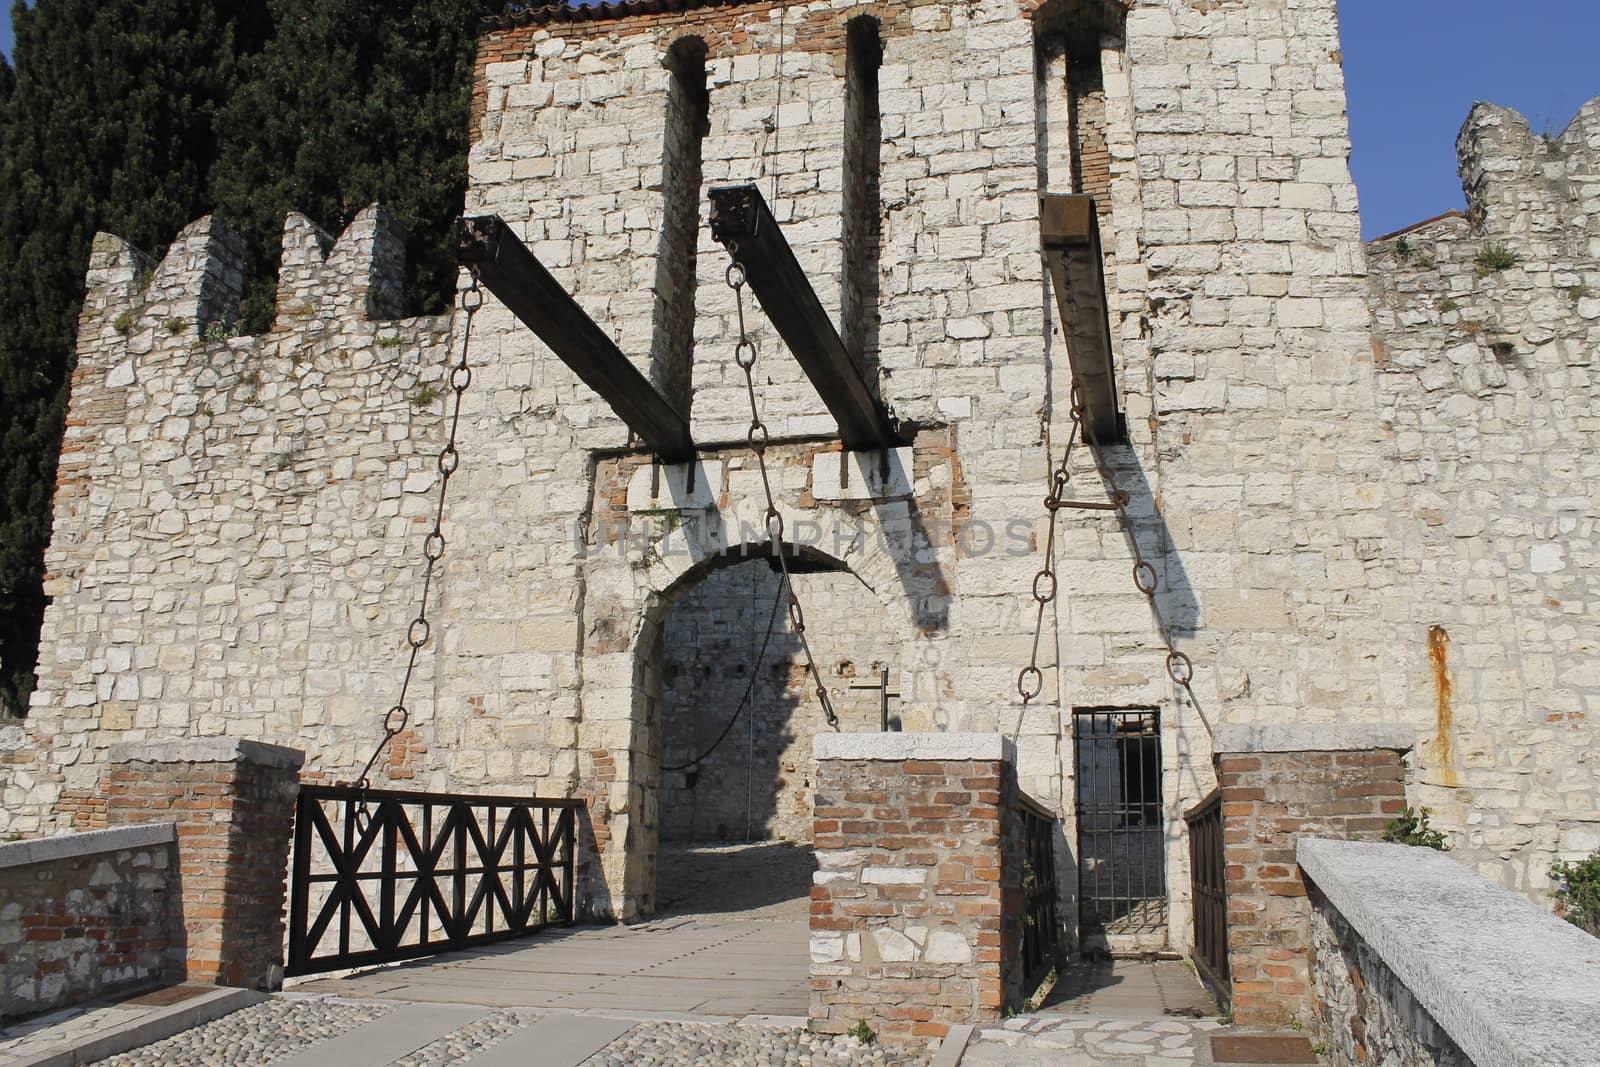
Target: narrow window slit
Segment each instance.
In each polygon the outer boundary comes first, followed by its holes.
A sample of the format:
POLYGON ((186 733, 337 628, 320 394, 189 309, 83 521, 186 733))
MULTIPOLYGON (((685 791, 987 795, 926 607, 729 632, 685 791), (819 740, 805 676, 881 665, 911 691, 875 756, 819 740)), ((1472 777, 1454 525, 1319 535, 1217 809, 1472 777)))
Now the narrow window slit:
POLYGON ((675 41, 664 62, 670 73, 663 153, 663 217, 658 246, 654 287, 655 298, 650 378, 663 395, 686 417, 690 414, 697 274, 696 265, 701 204, 703 141, 709 131, 709 97, 706 72, 707 45, 695 36, 675 41))
POLYGON ((879 281, 881 246, 880 174, 882 132, 879 99, 879 69, 884 59, 878 19, 860 15, 847 23, 846 92, 843 174, 843 270, 841 300, 841 337, 848 351, 858 359, 865 378, 876 390, 879 376, 879 281))

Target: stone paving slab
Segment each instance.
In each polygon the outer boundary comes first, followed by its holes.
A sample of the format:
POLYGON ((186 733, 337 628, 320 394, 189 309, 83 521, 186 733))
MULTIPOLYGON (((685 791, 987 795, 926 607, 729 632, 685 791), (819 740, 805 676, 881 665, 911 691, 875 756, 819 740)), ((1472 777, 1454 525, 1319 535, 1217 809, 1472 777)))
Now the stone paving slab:
POLYGON ((434 1004, 413 1004, 307 1049, 275 1061, 279 1067, 385 1067, 478 1020, 487 1014, 485 1008, 434 1004))
POLYGON ((576 1067, 637 1025, 634 1021, 588 1016, 550 1015, 496 1044, 470 1060, 473 1067, 527 1067, 532 1063, 543 1067, 576 1067))
POLYGON ((741 1017, 748 1014, 804 1016, 809 1006, 809 931, 805 923, 696 915, 630 926, 572 928, 479 952, 446 954, 427 961, 296 984, 295 991, 348 997, 462 1003, 570 1011, 594 1009, 741 1017))
POLYGON ((182 984, 127 998, 119 1002, 90 1004, 62 1010, 0 1028, 0 1067, 64 1067, 110 1056, 157 1041, 264 1000, 265 994, 239 989, 223 989, 208 985, 182 984))

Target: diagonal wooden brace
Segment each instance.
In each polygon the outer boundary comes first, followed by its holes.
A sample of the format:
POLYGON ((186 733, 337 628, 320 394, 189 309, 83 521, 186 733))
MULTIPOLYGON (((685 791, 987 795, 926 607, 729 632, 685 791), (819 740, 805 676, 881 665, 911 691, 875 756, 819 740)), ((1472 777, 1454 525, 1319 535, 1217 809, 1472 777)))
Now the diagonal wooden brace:
POLYGON ((522 321, 589 387, 599 394, 640 440, 665 463, 689 462, 696 454, 688 421, 625 356, 607 334, 601 330, 497 215, 460 219, 456 239, 456 257, 461 264, 476 268, 482 284, 522 321))
POLYGON ((1095 445, 1122 441, 1127 435, 1117 392, 1104 280, 1104 263, 1095 204, 1090 196, 1047 194, 1041 197, 1041 241, 1058 307, 1072 375, 1083 405, 1085 439, 1095 445))
POLYGON ((841 440, 849 450, 890 449, 910 442, 907 428, 894 418, 869 386, 856 357, 847 350, 756 185, 750 184, 710 188, 710 221, 713 235, 743 269, 751 289, 772 323, 801 366, 839 426, 841 440))

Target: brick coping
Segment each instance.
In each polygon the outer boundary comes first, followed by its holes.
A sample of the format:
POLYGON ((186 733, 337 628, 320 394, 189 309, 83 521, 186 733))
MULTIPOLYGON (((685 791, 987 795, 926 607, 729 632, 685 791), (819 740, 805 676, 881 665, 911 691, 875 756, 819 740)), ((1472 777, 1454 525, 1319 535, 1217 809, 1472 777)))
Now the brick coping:
POLYGON ((158 822, 59 835, 0 844, 0 870, 52 862, 85 856, 177 843, 176 823, 172 822, 158 822))
POLYGON ((219 737, 215 738, 193 738, 167 742, 120 742, 109 746, 107 762, 115 764, 126 763, 244 763, 297 771, 304 763, 304 753, 300 750, 262 742, 233 738, 219 737))

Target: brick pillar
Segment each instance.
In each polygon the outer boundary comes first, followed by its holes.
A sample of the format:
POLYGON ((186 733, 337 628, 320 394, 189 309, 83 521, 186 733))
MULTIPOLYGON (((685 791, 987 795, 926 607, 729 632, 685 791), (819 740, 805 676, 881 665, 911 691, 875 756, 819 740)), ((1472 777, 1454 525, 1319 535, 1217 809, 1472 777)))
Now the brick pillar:
POLYGON ((1015 802, 1013 761, 1008 762, 1009 743, 997 734, 822 734, 813 742, 818 765, 814 812, 814 844, 818 865, 811 897, 811 1028, 821 1033, 842 1033, 864 1020, 887 1044, 921 1044, 942 1036, 952 1024, 994 1022, 1020 983, 1018 924, 1002 925, 1008 882, 1013 906, 1020 887, 1020 863, 1004 863, 1007 814, 1015 802))
POLYGON ((100 782, 110 826, 155 822, 176 822, 178 839, 178 873, 169 896, 175 940, 168 953, 172 976, 230 986, 269 989, 281 987, 284 934, 285 888, 301 751, 234 739, 198 739, 171 743, 114 745, 100 782))
POLYGON ((1245 1025, 1280 1026, 1313 1018, 1310 907, 1296 859, 1296 841, 1302 837, 1377 840, 1385 823, 1405 806, 1402 753, 1412 747, 1415 733, 1404 728, 1351 726, 1301 726, 1293 727, 1221 727, 1213 743, 1221 793, 1226 871, 1228 940, 1234 1019, 1245 1025))

